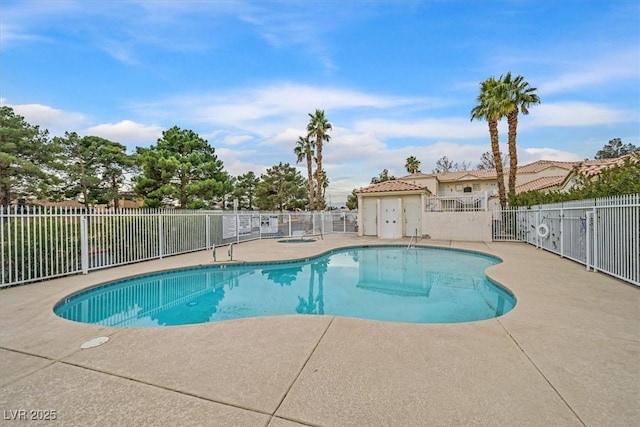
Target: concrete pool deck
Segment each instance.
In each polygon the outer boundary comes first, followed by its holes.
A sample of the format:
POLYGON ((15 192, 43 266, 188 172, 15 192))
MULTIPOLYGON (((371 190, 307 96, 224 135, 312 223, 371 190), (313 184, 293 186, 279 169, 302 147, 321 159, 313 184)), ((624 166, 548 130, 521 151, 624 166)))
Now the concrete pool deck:
MULTIPOLYGON (((640 289, 600 273, 586 272, 584 266, 522 243, 482 243, 421 240, 420 244, 476 250, 500 256, 505 262, 487 269, 488 275, 511 290, 519 300, 515 309, 500 318, 463 324, 399 324, 329 316, 283 316, 164 328, 111 328, 76 323, 56 317, 51 310, 60 299, 87 286, 127 276, 170 268, 213 263, 210 251, 204 251, 0 290, 0 409, 2 425, 27 425, 15 418, 50 415, 53 410, 58 425, 197 425, 293 427, 302 425, 335 426, 454 426, 461 425, 530 426, 640 426, 640 289), (81 351, 80 344, 101 335, 111 339, 101 346, 81 351)), ((340 246, 393 243, 408 243, 408 239, 390 241, 346 235, 330 235, 311 244, 284 244, 266 239, 234 245, 234 260, 258 261, 307 257, 340 246)), ((227 260, 227 247, 218 248, 218 260, 227 260)))

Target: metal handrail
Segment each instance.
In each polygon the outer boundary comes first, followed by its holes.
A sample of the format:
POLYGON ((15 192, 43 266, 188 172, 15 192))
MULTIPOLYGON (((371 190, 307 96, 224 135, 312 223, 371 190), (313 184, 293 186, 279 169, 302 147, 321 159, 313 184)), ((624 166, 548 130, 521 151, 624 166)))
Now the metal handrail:
POLYGON ((407 247, 407 249, 410 249, 411 247, 413 241, 414 243, 414 248, 417 241, 417 227, 414 232, 414 234, 411 238, 409 243, 407 247))

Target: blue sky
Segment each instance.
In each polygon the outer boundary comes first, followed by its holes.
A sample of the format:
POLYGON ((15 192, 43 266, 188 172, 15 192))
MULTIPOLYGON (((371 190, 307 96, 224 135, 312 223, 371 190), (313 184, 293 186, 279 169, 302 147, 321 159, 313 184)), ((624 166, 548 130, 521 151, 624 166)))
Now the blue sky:
MULTIPOLYGON (((322 108, 333 126, 332 139, 323 149, 324 165, 331 184, 327 191, 333 204, 342 204, 353 188, 365 186, 386 167, 395 176, 405 175, 405 158, 416 155, 424 172, 431 172, 440 156, 476 165, 482 153, 490 149, 486 122, 469 121, 481 80, 509 72, 524 76, 543 101, 520 119, 518 139, 520 165, 541 159, 574 160, 590 158, 613 137, 640 146, 640 4, 637 0, 425 1, 90 1, 1 1, 0 6, 0 104, 10 106, 30 123, 48 129, 54 136, 70 131, 107 138, 125 144, 129 150, 154 144, 162 131, 174 126, 193 130, 209 141, 231 176, 253 171, 258 175, 279 162, 296 163, 293 149, 298 136, 305 134, 310 112, 322 108)), ((500 123, 501 142, 506 143, 506 123, 500 123)), ((300 164, 300 172, 306 177, 306 164, 300 164)))

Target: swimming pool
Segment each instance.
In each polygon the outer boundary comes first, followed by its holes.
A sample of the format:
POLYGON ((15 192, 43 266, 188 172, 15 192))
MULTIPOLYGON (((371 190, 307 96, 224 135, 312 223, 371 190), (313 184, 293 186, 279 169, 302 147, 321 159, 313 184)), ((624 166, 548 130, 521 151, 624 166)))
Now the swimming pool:
POLYGON ((70 296, 56 305, 54 312, 59 316, 73 321, 117 327, 157 327, 212 322, 249 317, 294 314, 333 315, 396 322, 429 323, 458 323, 493 318, 505 314, 515 306, 515 299, 511 293, 490 281, 483 272, 486 268, 500 262, 496 257, 464 251, 426 247, 369 246, 335 250, 323 255, 301 261, 287 262, 214 265, 155 273, 105 284, 70 296))

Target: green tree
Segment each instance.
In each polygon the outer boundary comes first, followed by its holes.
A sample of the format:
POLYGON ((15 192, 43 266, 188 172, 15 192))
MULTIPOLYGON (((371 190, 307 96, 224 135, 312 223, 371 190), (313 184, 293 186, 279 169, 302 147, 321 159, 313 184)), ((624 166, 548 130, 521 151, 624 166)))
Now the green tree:
POLYGON ((499 83, 493 76, 480 83, 480 92, 477 98, 477 104, 471 111, 471 120, 478 119, 486 120, 488 124, 492 151, 496 172, 499 197, 501 208, 505 209, 507 204, 507 200, 505 192, 504 177, 501 154, 499 144, 498 122, 505 114, 505 104, 500 102, 502 98, 498 92, 503 89, 499 89, 499 83))
POLYGON ((316 155, 316 187, 318 190, 314 204, 314 208, 318 210, 323 210, 325 207, 325 201, 321 194, 322 193, 320 189, 324 189, 323 182, 323 168, 322 164, 323 156, 323 146, 324 142, 328 142, 331 138, 328 132, 332 130, 332 125, 328 121, 325 116, 324 110, 316 109, 315 114, 309 114, 310 120, 307 129, 309 138, 313 138, 315 143, 316 155))
POLYGON ((180 208, 191 208, 212 207, 215 200, 231 191, 228 173, 223 171, 223 163, 218 158, 213 147, 196 133, 191 130, 184 130, 175 126, 163 132, 163 137, 157 140, 157 145, 146 148, 137 148, 137 156, 142 167, 142 175, 136 178, 135 189, 136 193, 143 196, 147 207, 157 207, 176 202, 180 208))
POLYGON ((389 174, 389 170, 385 168, 379 175, 378 177, 372 177, 370 182, 371 184, 375 184, 391 180, 395 180, 397 178, 394 176, 389 174))
POLYGON ((616 138, 609 140, 609 142, 603 146, 604 147, 595 154, 595 159, 602 159, 615 158, 623 156, 639 150, 640 148, 630 143, 623 144, 621 138, 616 138))
POLYGON ((75 132, 65 132, 64 137, 58 137, 54 138, 54 142, 61 147, 61 155, 60 159, 62 163, 61 167, 64 178, 64 188, 61 190, 65 197, 70 199, 74 199, 81 195, 83 204, 88 208, 95 200, 93 196, 100 192, 98 190, 101 184, 101 179, 98 175, 98 169, 97 154, 98 150, 97 141, 92 138, 81 137, 75 132))
POLYGON ((308 136, 304 137, 300 136, 294 149, 297 159, 297 163, 301 162, 304 159, 306 159, 308 178, 309 191, 308 198, 309 201, 308 210, 314 210, 314 205, 315 193, 313 175, 313 167, 312 162, 314 154, 314 143, 308 136))
POLYGON ((256 177, 254 172, 250 171, 236 178, 235 187, 233 195, 239 200, 239 206, 243 209, 253 210, 255 205, 254 201, 256 189, 260 181, 260 178, 256 177))
POLYGON ((197 209, 212 207, 215 200, 219 200, 222 208, 224 210, 233 206, 230 199, 234 197, 234 192, 236 180, 235 178, 230 176, 227 171, 223 171, 217 187, 217 192, 211 200, 200 199, 196 202, 191 204, 190 208, 197 209))
POLYGON ((500 77, 500 89, 494 92, 496 97, 506 96, 504 101, 498 99, 497 102, 501 104, 505 103, 507 111, 506 115, 508 124, 508 136, 509 158, 510 165, 509 169, 508 190, 509 194, 515 194, 517 167, 517 146, 516 141, 517 135, 518 117, 519 111, 524 115, 529 114, 529 107, 540 103, 540 99, 535 92, 537 89, 530 86, 521 75, 512 78, 511 71, 500 77))
POLYGON ((407 172, 411 174, 418 173, 420 172, 420 163, 421 163, 415 156, 411 156, 406 159, 405 169, 406 167, 407 172))
POLYGON ((356 193, 356 189, 353 189, 351 193, 351 194, 348 195, 346 203, 346 207, 350 210, 354 210, 358 208, 358 198, 356 193))
POLYGON ((640 193, 640 152, 638 152, 630 157, 625 159, 624 163, 604 170, 594 177, 580 176, 578 182, 580 198, 592 198, 613 196, 640 193))
POLYGON ((325 197, 326 191, 326 190, 329 186, 330 182, 328 178, 325 170, 323 168, 322 173, 322 188, 320 192, 320 197, 323 201, 327 199, 325 197))
POLYGON ((568 192, 550 191, 531 191, 509 196, 511 206, 530 206, 574 200, 615 196, 640 193, 640 153, 626 159, 624 163, 604 170, 597 176, 578 175, 577 185, 568 192))
POLYGON ((12 108, 4 106, 0 108, 0 206, 8 207, 14 199, 38 196, 52 183, 56 181, 56 177, 53 172, 53 167, 57 153, 56 146, 49 140, 48 131, 27 123, 23 117, 15 114, 12 108))
POLYGON ((100 180, 99 188, 101 192, 96 195, 96 198, 104 200, 111 205, 117 210, 119 209, 120 189, 126 180, 126 174, 131 171, 134 165, 134 161, 132 157, 126 153, 126 147, 119 143, 95 136, 87 136, 82 139, 91 147, 95 150, 95 163, 100 180))
POLYGON ((303 209, 307 203, 307 184, 302 176, 296 168, 287 163, 280 162, 279 164, 267 169, 266 173, 262 175, 259 183, 256 188, 256 195, 255 202, 257 207, 262 210, 276 210, 281 211, 303 209))

